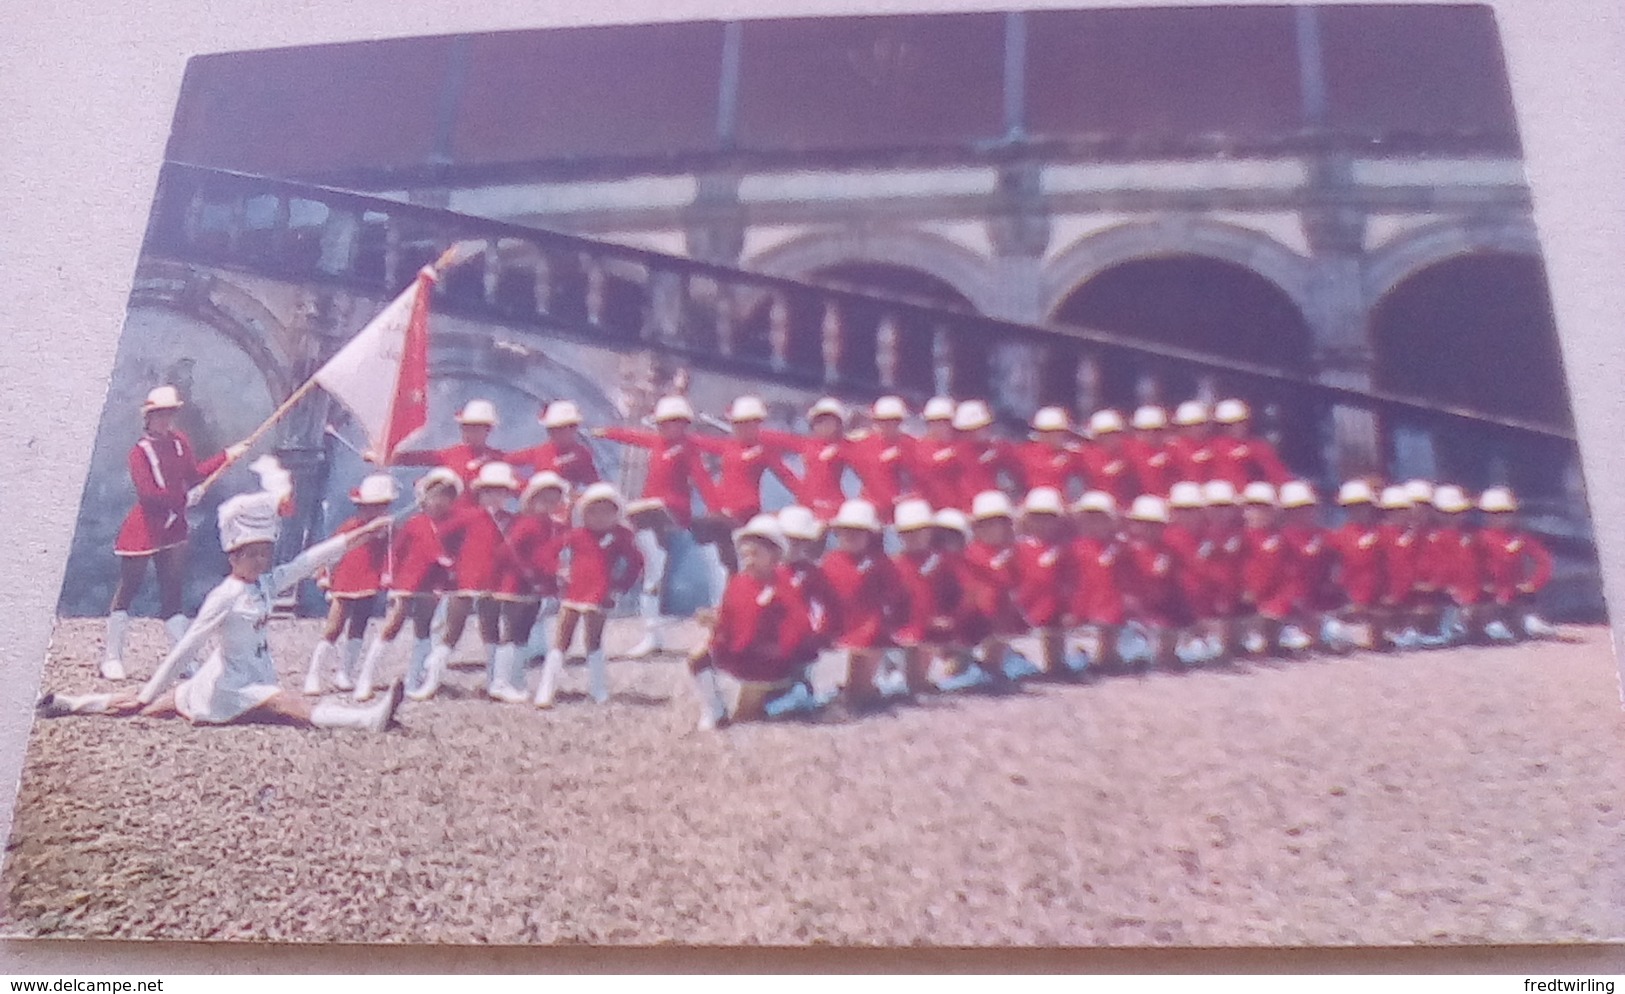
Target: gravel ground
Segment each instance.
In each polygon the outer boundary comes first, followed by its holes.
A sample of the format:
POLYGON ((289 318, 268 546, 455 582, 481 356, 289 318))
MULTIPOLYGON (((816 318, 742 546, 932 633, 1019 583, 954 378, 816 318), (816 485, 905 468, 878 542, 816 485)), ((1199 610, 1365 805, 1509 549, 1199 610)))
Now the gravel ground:
MULTIPOLYGON (((861 719, 735 727, 719 735, 694 732, 695 707, 677 660, 611 665, 616 701, 600 708, 572 693, 550 714, 475 697, 476 671, 458 670, 442 699, 403 708, 400 729, 383 736, 265 726, 203 729, 172 720, 73 718, 36 722, 4 876, 6 933, 71 937, 490 943, 1262 945, 1589 941, 1625 939, 1625 728, 1606 630, 1589 627, 1565 644, 1261 664, 1225 671, 1109 678, 1084 686, 1030 685, 1013 698, 954 696, 861 719)), ((58 628, 43 683, 59 690, 95 688, 102 623, 66 620, 58 628)), ((318 629, 313 622, 278 622, 270 637, 292 687, 318 629)), ((156 659, 162 631, 150 621, 133 628, 130 660, 156 659)), ((581 691, 585 673, 572 668, 565 688, 581 691)))

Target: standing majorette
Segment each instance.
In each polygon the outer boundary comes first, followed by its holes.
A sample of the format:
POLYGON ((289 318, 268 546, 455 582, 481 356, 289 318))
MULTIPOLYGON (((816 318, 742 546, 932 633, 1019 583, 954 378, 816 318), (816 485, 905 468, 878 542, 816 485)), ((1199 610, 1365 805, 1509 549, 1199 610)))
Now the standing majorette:
POLYGON ((607 664, 601 644, 608 609, 613 606, 616 596, 633 590, 645 565, 631 530, 622 522, 623 506, 618 490, 605 483, 590 485, 578 498, 573 511, 572 526, 554 545, 558 558, 550 566, 561 581, 561 612, 554 644, 547 654, 534 704, 541 709, 553 706, 559 678, 578 625, 584 629, 590 695, 596 703, 606 703, 610 697, 607 664))
POLYGON ((558 591, 557 577, 550 562, 554 544, 568 528, 568 485, 562 477, 550 470, 533 474, 520 496, 519 513, 507 529, 506 540, 511 557, 496 596, 502 611, 502 643, 498 652, 496 671, 509 674, 508 683, 515 688, 524 689, 526 667, 533 657, 544 654, 551 643, 549 624, 545 621, 537 633, 538 619, 556 620, 558 591), (541 646, 533 653, 532 644, 541 646))
POLYGON ((1215 454, 1212 442, 1212 423, 1209 410, 1201 401, 1189 400, 1177 405, 1173 420, 1176 434, 1166 444, 1177 480, 1205 483, 1212 479, 1215 454))
POLYGON ((1021 535, 1016 546, 1016 601, 1033 643, 1030 658, 1043 667, 1045 675, 1052 678, 1074 675, 1066 650, 1066 634, 1075 625, 1071 592, 1079 581, 1078 569, 1068 539, 1065 500, 1061 490, 1048 486, 1035 488, 1028 493, 1021 507, 1021 535))
POLYGON ((993 435, 994 417, 985 401, 971 400, 960 403, 955 411, 953 426, 959 437, 962 475, 959 508, 969 511, 977 494, 989 491, 1008 492, 1021 486, 1021 467, 1009 442, 993 435))
POLYGON ((1247 405, 1239 399, 1225 399, 1215 405, 1212 420, 1217 423, 1222 434, 1213 441, 1214 463, 1211 478, 1224 479, 1241 491, 1250 482, 1266 482, 1278 486, 1293 478, 1268 440, 1252 435, 1250 427, 1251 413, 1247 405))
POLYGON ((1072 542, 1071 557, 1077 570, 1077 581, 1069 592, 1072 598, 1071 610, 1078 627, 1073 643, 1082 655, 1107 672, 1119 666, 1118 641, 1126 620, 1124 588, 1124 567, 1116 520, 1117 508, 1112 496, 1102 490, 1086 491, 1073 508, 1077 535, 1072 542))
MULTIPOLYGON (((719 459, 720 473, 713 495, 706 503, 711 513, 694 524, 696 539, 715 546, 729 574, 735 570, 733 533, 761 511, 763 478, 770 470, 794 494, 800 489, 800 482, 785 465, 783 457, 787 450, 785 440, 795 436, 776 435, 773 442, 762 430, 767 414, 765 404, 755 396, 741 396, 731 404, 728 417, 733 435, 726 437, 695 436, 694 442, 703 451, 719 459)), ((718 575, 713 588, 719 599, 727 578, 718 575)))
POLYGON ((1126 507, 1141 491, 1134 467, 1130 460, 1124 423, 1120 414, 1114 410, 1107 409, 1094 412, 1089 421, 1090 444, 1084 448, 1082 459, 1087 477, 1086 485, 1091 489, 1107 493, 1119 507, 1126 507))
POLYGON ((474 399, 467 402, 456 418, 460 428, 461 440, 458 444, 440 449, 396 452, 393 458, 394 465, 404 466, 440 466, 457 473, 464 487, 464 501, 473 502, 472 484, 483 466, 492 462, 507 462, 507 454, 490 446, 488 442, 491 433, 498 423, 496 408, 490 400, 474 399))
POLYGON ((1164 409, 1154 405, 1143 405, 1135 411, 1130 422, 1135 434, 1125 442, 1125 448, 1133 465, 1140 492, 1166 498, 1173 483, 1180 481, 1173 458, 1166 445, 1167 416, 1164 409))
POLYGON ((820 521, 827 521, 834 515, 844 500, 843 477, 847 467, 845 428, 847 419, 846 407, 835 398, 826 397, 817 401, 808 412, 809 436, 800 436, 792 433, 762 430, 759 435, 765 444, 799 455, 803 471, 796 494, 801 505, 812 511, 820 521))
POLYGON ((893 633, 894 641, 902 648, 908 691, 917 694, 932 691, 931 674, 933 663, 940 657, 950 671, 956 668, 948 658, 959 639, 960 615, 964 596, 961 555, 943 553, 934 548, 935 517, 930 505, 920 498, 899 502, 895 512, 895 526, 902 548, 891 560, 903 587, 902 609, 893 633))
POLYGON ((279 530, 279 506, 291 490, 291 482, 273 460, 259 471, 269 489, 230 498, 218 510, 220 540, 231 564, 231 573, 209 593, 196 619, 140 692, 72 696, 45 694, 38 703, 39 714, 50 717, 78 713, 183 717, 196 724, 221 725, 251 719, 286 722, 313 727, 385 731, 402 698, 398 684, 377 704, 362 709, 328 698, 309 704, 300 696, 280 689, 265 632, 275 598, 390 524, 387 517, 375 518, 365 526, 320 542, 283 566, 272 568, 273 547, 279 530), (194 677, 179 679, 181 666, 213 638, 218 643, 194 677))
MULTIPOLYGON (((645 626, 643 639, 623 655, 629 658, 641 658, 662 650, 670 619, 662 612, 669 543, 676 532, 689 530, 693 520, 693 502, 697 492, 709 507, 714 498, 713 485, 691 431, 695 413, 686 399, 677 395, 660 398, 653 413, 654 431, 618 426, 594 430, 594 436, 649 450, 649 460, 641 499, 632 502, 627 511, 644 565, 644 584, 639 610, 645 626)), ((713 574, 720 568, 720 557, 711 550, 713 574)))
POLYGON ((185 633, 188 623, 182 609, 189 528, 185 513, 201 501, 203 493, 197 484, 229 461, 236 461, 248 448, 241 442, 200 463, 196 460, 189 438, 175 426, 177 412, 184 404, 175 387, 166 385, 152 390, 141 408, 145 431, 129 452, 128 465, 138 502, 125 518, 115 541, 115 554, 120 557, 121 569, 108 620, 105 655, 99 671, 105 679, 124 680, 123 648, 129 623, 129 608, 143 585, 149 560, 153 563, 159 588, 160 615, 173 645, 185 633))
POLYGON ((1345 482, 1339 489, 1337 500, 1346 515, 1345 523, 1328 535, 1328 542, 1336 553, 1337 585, 1346 599, 1341 618, 1350 626, 1350 636, 1356 645, 1367 649, 1376 647, 1381 627, 1380 613, 1385 570, 1383 537, 1378 521, 1377 494, 1367 480, 1356 479, 1345 482))
MULTIPOLYGON (((386 531, 350 548, 330 571, 325 571, 320 581, 325 586, 330 605, 325 631, 312 653, 302 689, 306 695, 315 696, 321 694, 323 673, 330 659, 334 664, 331 683, 340 691, 353 691, 358 677, 366 628, 375 608, 388 565, 390 540, 386 531)), ((368 526, 372 521, 387 515, 399 492, 393 477, 376 473, 365 478, 349 495, 357 513, 339 526, 334 535, 344 534, 368 526)))
POLYGON ((577 491, 601 480, 591 448, 581 436, 580 427, 583 419, 576 404, 568 400, 557 400, 548 404, 538 417, 548 436, 547 441, 533 447, 508 453, 507 460, 513 467, 529 466, 534 473, 555 472, 577 491))
POLYGON ((456 513, 455 505, 463 490, 461 476, 446 467, 438 467, 423 475, 414 486, 419 511, 396 528, 386 572, 381 576, 382 586, 388 590, 389 607, 382 629, 365 654, 355 693, 358 701, 370 698, 381 659, 401 634, 408 620, 413 624, 413 646, 405 684, 407 695, 419 699, 427 698, 437 689, 429 684, 427 663, 431 650, 431 624, 443 592, 450 588, 452 560, 440 535, 456 513))
POLYGON ((914 465, 917 440, 903 431, 902 426, 908 409, 900 397, 884 396, 875 401, 870 412, 871 427, 848 437, 848 461, 860 481, 862 497, 874 506, 882 521, 889 522, 896 502, 904 492, 905 480, 910 466, 914 465))
POLYGON ((924 435, 911 446, 911 460, 906 467, 911 483, 910 492, 924 500, 934 508, 961 508, 963 485, 963 451, 953 427, 953 421, 957 406, 950 397, 932 397, 921 410, 925 426, 924 435))
POLYGON ((1060 407, 1045 407, 1036 412, 1031 422, 1032 439, 1018 446, 1016 452, 1022 471, 1022 486, 1030 490, 1045 487, 1054 488, 1065 498, 1073 492, 1073 483, 1086 475, 1067 411, 1060 407))

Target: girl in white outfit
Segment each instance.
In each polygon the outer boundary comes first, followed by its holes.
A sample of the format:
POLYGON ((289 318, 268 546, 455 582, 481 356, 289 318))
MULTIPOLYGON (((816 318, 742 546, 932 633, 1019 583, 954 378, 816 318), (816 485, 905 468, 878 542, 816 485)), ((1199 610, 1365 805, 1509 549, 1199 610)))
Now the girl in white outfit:
POLYGON ((387 516, 315 545, 281 567, 272 568, 272 551, 279 527, 278 506, 283 495, 263 491, 231 498, 219 507, 220 534, 232 571, 206 598, 198 616, 139 693, 43 696, 38 707, 43 716, 83 713, 169 717, 177 714, 197 724, 227 724, 247 718, 278 720, 306 726, 384 731, 403 697, 398 683, 376 704, 361 709, 327 698, 311 704, 279 687, 265 632, 274 597, 324 566, 334 564, 350 547, 390 524, 387 516), (174 683, 182 664, 215 635, 219 642, 195 676, 174 683))

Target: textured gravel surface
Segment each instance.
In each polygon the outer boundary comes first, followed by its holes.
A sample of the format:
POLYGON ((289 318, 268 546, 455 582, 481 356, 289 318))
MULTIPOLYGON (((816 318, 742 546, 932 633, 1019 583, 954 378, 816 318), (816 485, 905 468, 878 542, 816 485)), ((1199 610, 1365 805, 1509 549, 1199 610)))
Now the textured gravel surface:
MULTIPOLYGON (((173 720, 73 718, 36 722, 4 876, 4 931, 24 935, 349 941, 1145 945, 1533 942, 1625 939, 1625 725, 1605 630, 1575 629, 1576 643, 1251 665, 1234 670, 1103 679, 1085 686, 1029 685, 1017 697, 952 697, 865 718, 694 731, 695 708, 677 660, 611 665, 616 701, 601 708, 572 693, 550 714, 478 699, 474 669, 457 670, 444 697, 402 709, 402 727, 384 736, 266 726, 204 729, 173 720)), ((94 688, 101 623, 71 620, 58 626, 44 685, 73 691, 94 688)), ((317 633, 313 622, 280 622, 270 636, 291 687, 317 633)), ((130 661, 144 677, 162 648, 161 629, 147 621, 132 631, 130 661)), ((585 673, 572 668, 565 688, 580 691, 585 673)))

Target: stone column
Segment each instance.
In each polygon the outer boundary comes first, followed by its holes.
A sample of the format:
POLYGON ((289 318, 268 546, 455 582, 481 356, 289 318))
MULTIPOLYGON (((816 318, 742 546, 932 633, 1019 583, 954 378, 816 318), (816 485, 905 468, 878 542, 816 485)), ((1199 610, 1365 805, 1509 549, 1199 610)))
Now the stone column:
POLYGON ((995 254, 993 261, 995 296, 986 306, 990 316, 1027 324, 1043 323, 1042 261, 1051 239, 1050 215, 1041 191, 1041 167, 1036 162, 1017 162, 1000 167, 996 205, 986 222, 995 254))

